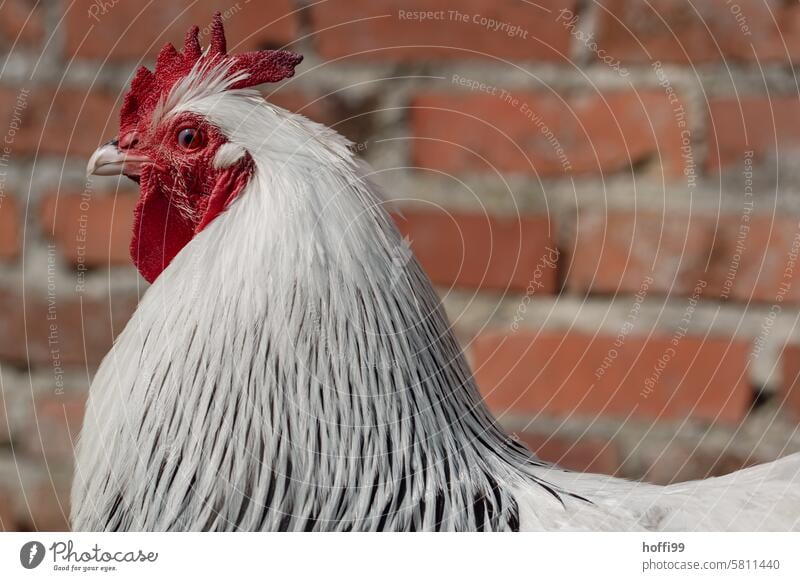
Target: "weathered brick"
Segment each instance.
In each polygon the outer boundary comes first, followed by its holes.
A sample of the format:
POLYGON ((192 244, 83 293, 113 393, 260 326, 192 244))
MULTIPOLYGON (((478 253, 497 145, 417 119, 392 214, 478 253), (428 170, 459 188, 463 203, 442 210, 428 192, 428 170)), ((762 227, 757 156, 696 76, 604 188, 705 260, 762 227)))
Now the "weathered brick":
POLYGON ((43 154, 89 156, 99 144, 116 134, 118 127, 118 109, 120 104, 117 95, 95 88, 89 90, 70 88, 55 89, 46 87, 25 87, 19 90, 4 85, 0 90, 0 126, 12 128, 7 135, 11 155, 39 153, 43 154))
POLYGON ((7 490, 0 488, 0 532, 10 532, 19 530, 17 522, 12 498, 10 494, 7 490))
POLYGON ((796 281, 792 246, 800 245, 800 217, 788 215, 730 213, 720 216, 709 213, 691 213, 670 207, 665 213, 650 211, 612 211, 584 209, 580 211, 574 239, 565 245, 567 250, 566 289, 573 294, 598 293, 634 293, 645 286, 649 292, 677 295, 694 295, 742 301, 799 303, 800 299, 800 281, 796 281), (646 277, 652 277, 652 282, 645 284, 646 277))
POLYGON ((331 125, 336 122, 336 115, 333 109, 331 99, 296 90, 282 88, 276 91, 265 91, 265 98, 273 104, 285 109, 302 115, 320 123, 331 125))
POLYGON ((508 99, 503 98, 499 94, 427 93, 418 95, 412 102, 411 122, 415 138, 413 145, 413 163, 417 166, 455 173, 466 171, 534 173, 543 176, 561 176, 577 174, 607 174, 630 169, 634 165, 660 158, 662 170, 669 179, 679 176, 686 165, 681 155, 681 131, 672 106, 663 92, 649 90, 573 96, 566 96, 564 100, 551 94, 537 93, 515 94, 508 99))
POLYGON ((20 249, 20 224, 22 217, 18 204, 15 198, 9 195, 4 195, 0 194, 0 261, 4 261, 9 262, 14 260, 18 257, 20 249))
POLYGON ((777 61, 795 59, 800 53, 800 8, 795 4, 760 0, 695 0, 689 8, 684 0, 653 0, 646 2, 635 0, 599 0, 598 45, 614 58, 627 62, 644 63, 658 60, 666 62, 700 64, 729 61, 777 61))
POLYGON ((345 99, 340 93, 323 91, 319 93, 289 88, 285 85, 275 90, 264 91, 267 100, 278 106, 300 114, 333 129, 361 147, 374 138, 380 115, 380 96, 372 92, 361 95, 349 95, 345 99))
POLYGON ((524 292, 530 284, 533 294, 545 294, 554 292, 556 287, 558 253, 552 240, 553 234, 546 216, 536 215, 503 218, 485 215, 440 211, 405 210, 394 216, 397 225, 434 283, 441 285, 498 290, 510 289, 524 292))
POLYGON ((565 244, 568 263, 565 289, 575 294, 594 293, 636 293, 641 287, 655 293, 690 294, 699 281, 708 281, 708 274, 705 270, 714 233, 713 217, 702 215, 690 216, 680 211, 670 210, 666 215, 655 212, 642 212, 584 209, 579 214, 573 240, 565 244), (647 277, 653 277, 653 283, 646 284, 647 277))
POLYGON ((74 456, 74 450, 83 420, 86 398, 86 394, 65 392, 59 395, 53 394, 37 397, 34 408, 34 412, 29 419, 25 435, 24 446, 25 452, 32 455, 43 455, 47 462, 58 462, 68 465, 72 464, 74 456))
POLYGON ((171 42, 178 48, 182 47, 186 31, 193 25, 199 26, 201 43, 209 43, 211 16, 219 9, 223 14, 229 51, 235 52, 282 47, 293 40, 297 32, 297 15, 291 0, 276 0, 268 2, 253 2, 239 0, 222 9, 219 3, 208 0, 200 0, 187 5, 180 3, 165 3, 144 5, 127 0, 104 2, 96 0, 78 0, 72 2, 66 16, 66 55, 82 58, 138 61, 143 58, 154 57, 165 43, 171 42))
POLYGON ((691 417, 713 422, 738 422, 745 416, 752 402, 747 379, 749 344, 736 340, 685 336, 674 343, 675 337, 655 336, 648 338, 629 336, 618 346, 615 336, 549 332, 536 335, 522 332, 511 335, 496 332, 480 335, 474 344, 473 352, 476 377, 488 404, 499 414, 547 414, 562 417, 636 417, 663 420, 691 417))
POLYGON ((756 164, 768 154, 778 152, 793 151, 800 147, 800 101, 793 97, 782 97, 773 95, 760 97, 724 98, 710 101, 708 105, 708 149, 707 166, 710 171, 717 171, 724 168, 730 168, 744 172, 748 165, 756 164))
POLYGON ((556 15, 561 8, 574 8, 576 0, 547 0, 528 5, 507 0, 492 2, 480 0, 349 0, 346 4, 338 1, 314 3, 310 7, 314 32, 313 38, 322 56, 329 59, 348 57, 376 60, 399 59, 498 59, 564 61, 569 51, 569 31, 555 23, 556 15))
POLYGON ((11 433, 11 429, 7 420, 9 412, 5 399, 6 398, 0 398, 0 445, 4 445, 11 441, 12 437, 11 433))
POLYGON ((69 531, 70 499, 70 480, 66 478, 55 478, 51 481, 45 480, 26 493, 29 500, 30 511, 26 516, 25 522, 29 529, 39 531, 69 531))
POLYGON ((516 434, 520 441, 544 460, 554 463, 564 468, 581 472, 614 475, 620 467, 620 457, 617 447, 611 442, 607 442, 595 437, 585 437, 575 440, 562 437, 523 432, 516 434))
POLYGON ((133 226, 133 213, 138 195, 134 193, 98 192, 85 195, 79 194, 53 194, 44 199, 40 216, 40 226, 45 235, 53 239, 63 257, 74 264, 82 264, 87 267, 99 267, 120 264, 131 264, 130 253, 130 243, 133 226))
POLYGON ((20 46, 27 47, 38 47, 43 40, 45 28, 43 18, 43 11, 40 3, 33 0, 6 0, 0 4, 0 46, 3 50, 16 51, 20 46))
POLYGON ((135 295, 119 293, 100 298, 76 295, 72 290, 76 282, 71 282, 67 289, 54 282, 52 296, 48 296, 49 291, 38 293, 29 291, 24 298, 16 291, 0 288, 0 359, 23 365, 41 366, 53 370, 55 383, 61 377, 58 370, 61 366, 78 365, 97 365, 110 348, 114 338, 124 327, 136 307, 137 299, 135 295))
POLYGON ((796 345, 787 345, 784 349, 781 356, 782 388, 782 394, 783 398, 781 404, 782 408, 796 421, 800 422, 800 346, 796 345))

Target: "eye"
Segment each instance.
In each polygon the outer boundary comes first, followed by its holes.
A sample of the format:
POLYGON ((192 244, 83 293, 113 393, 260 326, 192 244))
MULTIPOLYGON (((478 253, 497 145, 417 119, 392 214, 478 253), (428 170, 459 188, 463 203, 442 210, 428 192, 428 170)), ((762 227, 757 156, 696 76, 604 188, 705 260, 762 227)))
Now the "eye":
POLYGON ((181 148, 189 151, 197 149, 203 145, 203 139, 201 131, 199 129, 192 127, 187 127, 180 130, 177 135, 177 143, 181 148))

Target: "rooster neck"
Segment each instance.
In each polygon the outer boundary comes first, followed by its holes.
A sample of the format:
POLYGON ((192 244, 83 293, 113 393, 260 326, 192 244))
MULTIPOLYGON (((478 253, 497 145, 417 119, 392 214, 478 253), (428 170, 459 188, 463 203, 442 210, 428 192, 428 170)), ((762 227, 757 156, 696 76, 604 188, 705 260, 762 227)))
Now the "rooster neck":
POLYGON ((519 512, 510 488, 533 480, 524 467, 539 462, 505 436, 485 409, 432 286, 367 185, 357 175, 349 155, 337 142, 313 153, 318 166, 313 173, 271 169, 255 155, 256 172, 240 197, 178 255, 150 290, 100 370, 93 386, 78 467, 87 478, 75 491, 76 524, 112 529, 328 530, 515 529, 519 512), (336 202, 320 206, 319 196, 327 196, 336 202))

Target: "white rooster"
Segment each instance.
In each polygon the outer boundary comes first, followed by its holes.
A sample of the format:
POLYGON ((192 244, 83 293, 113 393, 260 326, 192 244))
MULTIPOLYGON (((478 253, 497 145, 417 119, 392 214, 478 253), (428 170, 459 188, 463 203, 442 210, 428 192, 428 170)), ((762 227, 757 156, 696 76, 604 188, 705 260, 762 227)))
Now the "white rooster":
POLYGON ((278 50, 228 56, 220 16, 214 18, 211 46, 202 52, 196 27, 188 32, 182 54, 168 44, 160 53, 155 72, 140 68, 123 103, 119 138, 97 149, 87 170, 98 175, 125 174, 141 184, 131 248, 134 263, 152 285, 93 380, 79 446, 72 498, 72 526, 77 530, 457 530, 788 530, 800 528, 800 455, 711 480, 661 487, 596 475, 572 473, 543 462, 508 437, 487 412, 431 284, 415 260, 394 260, 403 242, 372 187, 363 178, 346 140, 331 130, 265 102, 252 86, 291 77, 301 57, 278 50))

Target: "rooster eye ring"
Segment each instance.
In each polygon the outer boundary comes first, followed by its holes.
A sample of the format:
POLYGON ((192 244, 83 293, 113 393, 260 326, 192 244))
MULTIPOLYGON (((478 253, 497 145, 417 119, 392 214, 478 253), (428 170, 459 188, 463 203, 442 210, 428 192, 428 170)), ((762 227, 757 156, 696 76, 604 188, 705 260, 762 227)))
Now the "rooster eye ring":
POLYGON ((199 129, 192 127, 186 127, 177 132, 177 144, 183 149, 189 151, 195 150, 203 145, 203 137, 201 132, 199 129))

